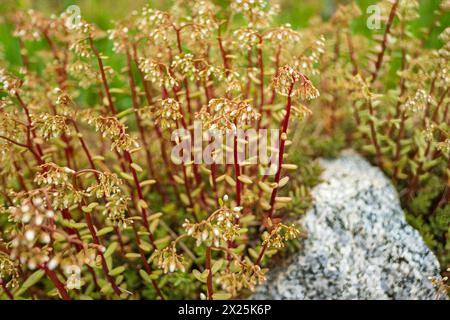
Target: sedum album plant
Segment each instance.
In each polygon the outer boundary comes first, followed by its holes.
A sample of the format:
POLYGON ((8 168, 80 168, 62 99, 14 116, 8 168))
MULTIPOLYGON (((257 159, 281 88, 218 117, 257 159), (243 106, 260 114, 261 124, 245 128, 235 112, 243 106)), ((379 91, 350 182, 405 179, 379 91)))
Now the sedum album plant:
MULTIPOLYGON (((34 11, 18 12, 11 17, 21 49, 22 66, 18 73, 4 63, 0 72, 2 87, 0 140, 2 153, 1 192, 2 209, 1 282, 5 298, 120 299, 161 299, 182 298, 225 299, 238 297, 264 281, 268 259, 301 233, 285 209, 292 205, 288 188, 290 177, 294 180, 297 200, 303 202, 295 211, 297 215, 307 207, 310 182, 300 180, 293 175, 298 165, 288 162, 289 129, 297 116, 303 118, 311 112, 302 104, 320 95, 307 75, 316 75, 315 67, 324 43, 321 37, 313 44, 298 45, 300 34, 288 26, 272 27, 271 18, 278 9, 265 1, 233 1, 228 9, 222 9, 208 1, 180 1, 168 11, 160 11, 147 6, 116 23, 114 29, 105 32, 82 20, 73 25, 66 15, 48 18, 34 11), (194 121, 201 121, 203 131, 226 132, 233 137, 231 146, 216 143, 212 164, 193 162, 198 149, 192 148, 184 161, 178 163, 170 150, 184 141, 171 138, 174 130, 194 131, 194 121), (263 176, 264 164, 239 160, 238 148, 246 148, 250 138, 238 138, 237 130, 275 128, 280 151, 272 150, 269 166, 275 174, 263 176), (124 63, 117 70, 108 65, 109 58, 98 47, 106 41, 112 44, 114 55, 124 63), (223 164, 216 158, 220 151, 232 153, 233 164, 223 164), (30 41, 43 43, 42 50, 30 55, 26 48, 30 41), (47 60, 44 70, 37 68, 36 57, 47 60), (246 21, 236 25, 233 16, 243 16, 246 21)), ((303 167, 318 172, 313 164, 303 167)), ((314 175, 306 173, 304 179, 314 175)))
MULTIPOLYGON (((434 25, 422 35, 413 34, 408 28, 418 17, 418 2, 409 0, 379 1, 386 21, 372 39, 353 32, 352 23, 362 15, 357 4, 340 5, 330 20, 314 19, 311 27, 299 32, 286 25, 276 26, 273 20, 280 8, 266 0, 233 0, 224 9, 209 1, 178 0, 167 12, 147 6, 116 22, 113 29, 106 32, 82 20, 67 15, 47 17, 35 11, 17 12, 10 17, 20 48, 21 68, 1 61, 0 146, 2 164, 0 190, 0 298, 11 299, 227 299, 247 296, 262 281, 277 252, 296 249, 303 232, 294 224, 310 204, 309 189, 317 183, 321 168, 312 160, 319 156, 332 156, 345 147, 353 147, 374 161, 397 185, 410 222, 418 228, 444 265, 450 264, 449 149, 448 70, 449 28, 440 34, 441 48, 424 47, 428 35, 442 27, 434 25), (250 149, 252 138, 239 136, 239 130, 278 129, 272 132, 277 148, 269 148, 269 163, 239 158, 242 150, 250 149), (204 140, 199 146, 191 138, 199 122, 204 140), (212 162, 197 161, 206 147, 212 154, 212 162), (181 145, 189 145, 181 160, 173 151, 181 145), (211 132, 227 134, 232 144, 219 140, 211 132), (30 43, 39 44, 39 50, 28 51, 30 43), (226 154, 232 161, 224 164, 220 157, 226 154)), ((437 15, 441 17, 450 7, 444 0, 437 15)), ((258 136, 259 151, 268 139, 258 136)))

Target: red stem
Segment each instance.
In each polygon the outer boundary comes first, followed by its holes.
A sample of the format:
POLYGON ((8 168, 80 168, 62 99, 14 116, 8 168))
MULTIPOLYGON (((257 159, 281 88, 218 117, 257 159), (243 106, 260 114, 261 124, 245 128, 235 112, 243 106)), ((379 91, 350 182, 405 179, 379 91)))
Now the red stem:
POLYGON ((238 160, 238 148, 237 133, 235 133, 234 140, 234 151, 233 149, 234 157, 235 170, 236 180, 236 203, 238 207, 241 205, 241 199, 242 185, 240 179, 239 181, 240 171, 240 166, 238 160))
POLYGON ((371 117, 369 118, 369 122, 371 137, 372 142, 375 148, 377 161, 377 165, 382 168, 383 162, 381 148, 378 141, 376 133, 375 122, 374 124, 373 118, 375 115, 373 105, 371 100, 370 99, 368 103, 369 107, 369 113, 371 117))
MULTIPOLYGON (((294 83, 292 83, 289 89, 288 93, 288 97, 286 107, 286 114, 283 120, 282 127, 282 131, 281 131, 279 140, 280 142, 280 147, 279 154, 277 171, 275 177, 275 182, 278 184, 280 180, 281 174, 282 165, 284 157, 285 141, 283 138, 284 135, 286 135, 289 122, 290 113, 292 104, 291 95, 294 87, 294 83)), ((270 210, 267 218, 272 218, 275 211, 275 201, 279 187, 275 187, 272 192, 270 202, 270 210)), ((256 265, 260 265, 263 257, 268 246, 267 242, 262 247, 256 261, 256 265)))
POLYGON ((221 54, 225 71, 226 77, 228 77, 230 72, 230 68, 228 62, 228 60, 226 56, 226 52, 223 46, 223 44, 221 34, 220 25, 218 28, 218 38, 217 38, 219 45, 219 47, 221 54))
POLYGON ((115 115, 116 113, 116 109, 115 109, 110 90, 106 76, 105 70, 104 69, 104 65, 102 59, 98 50, 95 46, 92 38, 90 37, 89 36, 89 40, 91 48, 94 53, 95 57, 96 56, 100 71, 103 85, 107 96, 108 104, 111 114, 115 115))
POLYGON ((63 283, 61 282, 53 271, 49 269, 45 266, 41 266, 41 269, 45 271, 46 274, 53 283, 57 289, 63 300, 71 300, 70 296, 65 288, 63 283))
MULTIPOLYGON (((275 177, 275 183, 279 183, 281 175, 282 165, 284 157, 285 140, 287 140, 282 138, 287 134, 287 130, 289 122, 290 112, 291 112, 292 100, 291 95, 294 87, 294 83, 292 83, 289 89, 286 107, 286 114, 283 120, 280 136, 279 135, 280 148, 278 156, 278 162, 277 171, 275 177)), ((272 218, 275 211, 275 201, 279 187, 275 187, 272 191, 270 202, 270 210, 267 217, 272 218)))
MULTIPOLYGON (((141 247, 141 239, 136 227, 135 224, 132 224, 133 231, 136 239, 136 244, 137 244, 141 260, 142 260, 144 267, 146 271, 149 275, 153 272, 148 262, 144 252, 142 248, 141 247)), ((156 280, 152 280, 152 285, 160 298, 164 301, 165 299, 160 289, 156 280)))
MULTIPOLYGON (((136 187, 139 200, 144 201, 145 201, 142 189, 136 170, 132 167, 133 161, 131 155, 128 151, 124 151, 124 155, 127 162, 128 162, 130 171, 132 174, 134 182, 136 187)), ((150 228, 148 222, 147 209, 142 207, 141 209, 141 215, 143 220, 143 224, 146 230, 149 234, 149 238, 150 242, 155 249, 156 247, 154 243, 154 238, 153 234, 150 230, 150 228)), ((141 207, 139 204, 138 207, 141 207)))
MULTIPOLYGON (((32 122, 29 110, 27 106, 22 99, 18 93, 15 93, 15 95, 18 101, 22 108, 25 112, 27 118, 28 126, 29 130, 30 130, 32 135, 34 139, 36 138, 36 134, 32 124, 32 122)), ((43 155, 43 153, 39 145, 37 144, 36 143, 36 148, 37 152, 41 158, 43 155)), ((29 141, 30 148, 32 145, 32 141, 29 141)))
MULTIPOLYGON (((281 49, 281 45, 278 45, 276 53, 275 64, 275 76, 277 76, 278 71, 280 64, 281 49)), ((272 89, 272 94, 269 103, 270 105, 274 103, 276 97, 276 93, 275 89, 272 89)), ((268 113, 269 118, 271 112, 269 108, 268 113)))
POLYGON ((213 300, 213 283, 211 265, 211 246, 207 246, 206 251, 205 263, 205 267, 208 271, 207 284, 207 290, 208 298, 209 300, 213 300))
MULTIPOLYGON (((99 249, 98 251, 97 251, 101 259, 102 268, 105 275, 108 281, 111 285, 116 295, 120 296, 121 292, 119 288, 115 282, 112 276, 108 275, 110 271, 107 265, 106 260, 103 254, 99 249)), ((85 215, 89 230, 93 239, 94 243, 98 245, 98 246, 102 246, 101 245, 100 241, 96 233, 95 227, 93 225, 90 213, 85 212, 85 215)))
MULTIPOLYGON (((260 70, 260 85, 259 83, 260 89, 260 96, 259 113, 262 115, 263 113, 263 108, 265 100, 264 93, 264 69, 263 54, 263 50, 262 45, 263 47, 263 41, 261 36, 260 38, 259 45, 257 50, 258 54, 258 63, 260 70)), ((263 117, 261 115, 258 125, 258 127, 262 118, 263 117)))
POLYGON ((379 71, 381 67, 386 49, 387 47, 388 38, 393 21, 395 17, 396 11, 399 1, 400 0, 396 0, 391 9, 387 23, 386 28, 381 45, 381 50, 378 55, 375 65, 375 69, 372 74, 372 78, 371 83, 374 83, 377 78, 379 74, 379 71))

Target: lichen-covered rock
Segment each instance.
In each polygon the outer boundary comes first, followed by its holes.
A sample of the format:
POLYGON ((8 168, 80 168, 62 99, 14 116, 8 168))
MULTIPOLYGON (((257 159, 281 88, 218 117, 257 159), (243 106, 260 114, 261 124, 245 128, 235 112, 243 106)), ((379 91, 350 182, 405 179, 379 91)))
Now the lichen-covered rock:
POLYGON ((435 256, 425 244, 418 232, 407 224, 395 189, 381 171, 353 152, 346 151, 337 160, 321 161, 325 171, 322 176, 323 182, 313 190, 314 207, 309 210, 301 223, 307 234, 303 249, 282 266, 274 269, 269 273, 267 282, 258 288, 252 299, 430 299, 443 298, 431 284, 429 277, 439 275, 439 264, 435 256))

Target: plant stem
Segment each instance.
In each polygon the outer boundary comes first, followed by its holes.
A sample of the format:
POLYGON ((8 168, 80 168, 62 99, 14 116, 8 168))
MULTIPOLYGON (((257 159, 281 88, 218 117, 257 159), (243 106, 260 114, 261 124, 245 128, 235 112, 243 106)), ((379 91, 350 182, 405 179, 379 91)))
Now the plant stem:
MULTIPOLYGON (((34 129, 32 123, 31 116, 29 110, 27 106, 24 102, 21 97, 18 93, 15 93, 15 96, 19 103, 22 108, 25 112, 28 124, 28 128, 30 131, 34 139, 37 137, 34 129)), ((43 153, 39 145, 37 144, 36 143, 36 148, 37 152, 41 158, 43 155, 43 153)), ((29 141, 29 145, 32 146, 32 141, 29 141)))
MULTIPOLYGON (((132 94, 132 101, 136 120, 136 124, 139 132, 144 149, 146 157, 148 167, 151 175, 156 178, 155 169, 153 164, 153 160, 150 153, 150 148, 146 137, 144 131, 141 118, 138 112, 139 106, 139 98, 136 91, 136 85, 133 74, 132 70, 131 55, 128 48, 126 52, 127 60, 127 67, 129 82, 130 89, 132 94)), ((167 200, 167 196, 165 192, 161 189, 158 183, 157 183, 156 187, 160 194, 162 195, 163 199, 167 200)))
POLYGON ((218 30, 218 36, 217 38, 221 55, 223 62, 223 64, 225 69, 225 73, 226 77, 228 77, 230 72, 230 68, 228 62, 225 49, 224 50, 221 34, 221 30, 219 25, 218 30))
POLYGON ((41 269, 45 272, 48 277, 53 283, 57 289, 63 300, 71 300, 70 296, 65 288, 63 283, 61 282, 53 271, 47 268, 47 266, 41 266, 41 269))
POLYGON ((250 95, 251 86, 251 82, 252 82, 250 74, 253 67, 252 55, 252 51, 250 48, 247 53, 247 80, 245 94, 245 100, 246 98, 247 100, 250 95))
POLYGON ((263 40, 262 36, 260 36, 257 50, 258 58, 258 63, 260 70, 260 77, 259 79, 260 83, 259 85, 260 95, 259 114, 260 112, 261 116, 258 122, 258 128, 259 126, 262 118, 264 103, 265 103, 264 88, 264 71, 263 50, 263 40))
POLYGON ((205 263, 205 267, 208 271, 207 284, 207 290, 208 298, 209 300, 213 300, 213 283, 211 265, 211 246, 207 246, 206 251, 205 263))
MULTIPOLYGON (((144 267, 144 268, 149 275, 153 274, 152 273, 152 270, 148 262, 144 252, 142 248, 141 247, 141 239, 136 227, 133 223, 132 225, 133 231, 136 239, 136 243, 138 247, 140 257, 143 263, 144 267)), ((165 300, 164 296, 161 291, 156 280, 152 279, 152 285, 154 288, 158 296, 163 300, 165 300)))
POLYGON ((11 143, 24 148, 28 149, 33 155, 36 159, 39 165, 42 165, 44 162, 41 157, 31 146, 27 144, 23 144, 13 140, 5 136, 0 135, 0 138, 5 140, 11 143))
POLYGON ((382 64, 385 52, 387 47, 388 37, 390 33, 391 27, 396 14, 396 10, 399 2, 399 0, 395 0, 395 2, 391 8, 385 31, 383 37, 383 39, 381 43, 381 49, 377 57, 376 63, 375 64, 375 68, 372 74, 371 84, 375 82, 379 74, 380 69, 382 64))
MULTIPOLYGON (((280 180, 281 176, 282 165, 284 157, 284 153, 287 130, 289 122, 290 115, 292 103, 292 99, 291 95, 294 87, 294 83, 292 83, 289 89, 286 107, 286 113, 284 117, 279 138, 280 148, 279 152, 278 157, 277 171, 275 177, 275 183, 278 184, 280 180)), ((270 209, 268 215, 271 219, 275 211, 275 201, 279 187, 275 187, 272 191, 270 202, 270 209)))
POLYGON ((262 261, 262 259, 264 256, 266 250, 268 246, 268 244, 267 243, 262 246, 262 247, 255 263, 256 265, 260 265, 262 261))
MULTIPOLYGON (((282 165, 284 157, 285 141, 285 135, 287 134, 287 130, 289 122, 290 112, 291 112, 292 100, 291 95, 294 87, 294 83, 292 83, 289 89, 286 107, 286 112, 285 116, 283 120, 281 131, 279 139, 280 144, 280 148, 278 156, 278 162, 277 171, 275 177, 275 183, 278 185, 281 177, 281 173, 282 165)), ((278 190, 278 186, 271 191, 272 192, 270 202, 270 209, 268 214, 268 218, 272 218, 275 211, 275 201, 277 194, 278 190)), ((262 247, 256 261, 256 265, 260 265, 260 264, 268 246, 266 242, 262 247)))
POLYGON ((401 115, 400 126, 398 135, 396 141, 396 149, 393 164, 394 162, 394 165, 393 180, 396 181, 399 171, 399 162, 401 151, 401 139, 402 139, 405 127, 406 116, 406 112, 404 110, 401 115))
MULTIPOLYGON (((211 164, 211 179, 213 191, 215 195, 218 206, 219 204, 219 196, 218 191, 216 177, 217 179, 217 165, 213 157, 213 160, 211 164)), ((212 141, 212 138, 210 138, 209 142, 211 145, 212 141)))
MULTIPOLYGON (((132 167, 133 161, 131 155, 128 151, 124 151, 124 155, 127 162, 128 162, 130 171, 132 174, 135 186, 136 186, 138 197, 140 201, 145 201, 142 189, 136 170, 132 167)), ((144 227, 149 234, 149 238, 150 242, 155 249, 156 247, 154 241, 153 233, 151 231, 148 222, 147 209, 138 204, 138 208, 140 209, 144 227)))
POLYGON ((377 161, 377 165, 382 168, 383 164, 383 161, 381 149, 378 140, 376 132, 375 124, 372 118, 376 115, 375 114, 371 98, 369 98, 368 104, 369 108, 369 112, 370 116, 369 120, 369 124, 371 136, 370 137, 375 148, 376 155, 377 161))
POLYGON ((89 37, 90 46, 96 57, 98 64, 102 80, 103 85, 105 90, 108 102, 109 109, 112 115, 116 115, 116 110, 113 102, 112 97, 106 76, 105 70, 104 69, 104 65, 102 59, 98 50, 95 46, 92 37, 89 37))
POLYGON ((240 175, 240 168, 238 156, 238 150, 237 131, 234 136, 234 145, 233 152, 235 169, 236 183, 236 205, 239 207, 241 205, 241 201, 242 183, 239 179, 240 175))
MULTIPOLYGON (((110 271, 107 265, 106 260, 103 254, 104 253, 99 250, 97 251, 101 259, 101 263, 103 271, 108 282, 111 284, 112 288, 116 295, 120 296, 121 292, 119 288, 115 282, 112 276, 108 275, 110 271)), ((86 212, 85 214, 87 225, 88 223, 88 228, 90 232, 94 242, 96 245, 101 246, 101 244, 96 232, 94 225, 93 225, 90 213, 86 212)))
POLYGON ((356 52, 355 54, 353 43, 350 31, 349 30, 346 34, 347 42, 349 53, 350 58, 353 68, 352 72, 353 76, 356 76, 359 72, 356 55, 356 52))

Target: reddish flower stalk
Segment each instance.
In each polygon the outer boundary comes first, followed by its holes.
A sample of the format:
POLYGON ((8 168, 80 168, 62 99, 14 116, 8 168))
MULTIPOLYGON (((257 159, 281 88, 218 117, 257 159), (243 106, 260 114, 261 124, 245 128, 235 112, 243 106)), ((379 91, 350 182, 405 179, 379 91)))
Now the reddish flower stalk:
MULTIPOLYGON (((189 121, 192 121, 193 115, 191 107, 191 103, 189 85, 188 79, 186 77, 183 79, 183 83, 185 88, 186 99, 189 116, 189 121)), ((174 29, 176 33, 178 51, 182 55, 183 51, 181 43, 181 28, 176 28, 174 25, 174 29)))
POLYGON ((170 169, 171 167, 168 157, 165 151, 166 149, 163 136, 161 131, 156 125, 155 127, 155 131, 157 134, 158 139, 160 143, 160 148, 162 157, 164 164, 167 169, 167 175, 169 179, 169 182, 172 186, 177 197, 179 197, 178 188, 172 172, 170 169))
MULTIPOLYGON (((144 266, 144 268, 149 275, 153 274, 152 273, 152 270, 148 262, 144 251, 141 247, 141 239, 138 231, 135 225, 133 224, 132 223, 132 227, 135 237, 138 248, 139 254, 144 266)), ((152 279, 152 285, 154 288, 158 296, 163 300, 165 300, 164 296, 161 291, 156 280, 152 279)))
MULTIPOLYGON (((79 252, 84 249, 83 246, 83 242, 79 233, 78 230, 69 227, 65 228, 65 229, 69 236, 74 235, 78 238, 76 239, 69 239, 69 243, 75 246, 75 249, 79 252)), ((88 265, 87 267, 89 272, 91 273, 93 283, 96 289, 100 290, 100 287, 98 283, 96 274, 93 268, 88 265)), ((72 218, 68 209, 64 208, 62 211, 63 220, 64 219, 69 222, 72 218)), ((43 225, 42 228, 51 234, 56 231, 53 219, 50 227, 43 225)), ((51 237, 51 245, 53 246, 54 237, 51 237)), ((51 207, 51 204, 48 199, 48 206, 51 207)))
MULTIPOLYGON (((292 99, 291 95, 294 87, 294 83, 292 83, 289 89, 286 107, 286 113, 284 117, 279 138, 280 148, 279 152, 278 157, 277 171, 275 177, 275 183, 278 184, 280 180, 282 167, 284 156, 285 145, 287 132, 292 104, 292 99)), ((271 219, 275 211, 275 201, 278 191, 278 187, 275 187, 272 192, 270 202, 270 209, 267 216, 271 219)))
MULTIPOLYGON (((218 193, 217 184, 216 177, 217 179, 217 165, 213 158, 213 160, 211 164, 211 179, 213 191, 215 195, 218 206, 219 204, 219 197, 218 193)), ((209 142, 211 145, 212 141, 212 138, 210 138, 209 142)))
POLYGON ((255 265, 260 265, 262 261, 262 257, 263 258, 268 246, 268 243, 265 243, 262 247, 257 258, 257 259, 255 263, 255 265))
MULTIPOLYGON (((128 48, 126 52, 127 60, 127 69, 130 89, 132 94, 132 100, 136 121, 136 125, 137 125, 141 140, 144 147, 144 151, 146 156, 147 164, 151 175, 156 178, 156 172, 154 166, 152 157, 150 153, 150 149, 148 143, 143 127, 141 118, 138 112, 139 106, 139 98, 136 91, 136 85, 133 74, 132 69, 131 55, 128 48)), ((165 192, 161 188, 157 182, 156 187, 157 189, 164 199, 167 200, 167 196, 165 192)))
MULTIPOLYGON (((275 177, 275 183, 278 184, 280 180, 281 176, 281 172, 284 155, 285 143, 285 138, 287 131, 292 104, 292 99, 291 95, 294 87, 294 83, 292 83, 289 89, 286 107, 286 113, 282 125, 280 136, 279 138, 280 148, 278 156, 278 162, 277 171, 275 177)), ((270 209, 267 218, 272 218, 275 211, 275 202, 278 191, 278 186, 272 190, 270 202, 270 209)), ((255 263, 256 265, 260 265, 268 246, 267 241, 262 247, 255 263)))
POLYGON ((133 58, 134 62, 137 67, 139 75, 143 84, 144 91, 145 95, 147 101, 150 106, 153 105, 153 101, 151 93, 150 88, 149 82, 145 79, 145 76, 142 70, 138 67, 139 65, 139 61, 137 53, 137 49, 136 44, 134 44, 132 45, 133 51, 133 58))
MULTIPOLYGON (((141 185, 136 171, 134 167, 133 166, 133 161, 131 155, 128 151, 124 151, 124 154, 125 158, 129 165, 130 172, 131 172, 133 177, 134 183, 136 187, 138 198, 141 201, 145 201, 141 185)), ((150 227, 148 223, 147 209, 138 204, 137 206, 138 210, 140 207, 141 216, 143 220, 142 222, 143 222, 144 227, 149 234, 149 238, 150 242, 155 249, 156 247, 154 241, 153 233, 151 232, 150 227)))
MULTIPOLYGON (((107 265, 106 260, 103 254, 104 253, 99 250, 97 250, 98 253, 101 259, 101 263, 103 271, 104 274, 107 279, 107 281, 111 284, 112 288, 116 295, 120 296, 121 292, 119 288, 115 282, 112 276, 108 275, 110 271, 107 265)), ((95 244, 99 246, 101 246, 102 245, 97 235, 97 233, 93 224, 92 221, 90 213, 86 212, 85 213, 86 221, 91 235, 95 244)))
MULTIPOLYGON (((259 42, 257 50, 258 58, 258 63, 260 70, 260 75, 259 82, 260 80, 259 87, 260 99, 259 108, 259 113, 262 115, 263 113, 263 109, 265 100, 264 91, 264 72, 263 51, 263 40, 262 36, 259 36, 259 42)), ((262 117, 263 116, 261 116, 259 119, 258 123, 258 127, 259 129, 262 117)))
POLYGON ((107 97, 109 109, 112 115, 116 115, 116 109, 115 109, 110 90, 106 76, 102 59, 98 50, 94 44, 92 37, 89 37, 90 46, 93 52, 96 57, 98 64, 105 92, 107 97))
POLYGON ((205 265, 207 271, 208 269, 207 284, 207 292, 208 298, 209 300, 213 300, 213 283, 211 265, 211 246, 207 246, 206 250, 205 265))
MULTIPOLYGON (((110 89, 107 81, 102 59, 98 50, 95 46, 91 37, 89 37, 90 45, 97 59, 104 87, 107 97, 110 112, 115 116, 116 112, 110 91, 110 89)), ((132 158, 129 152, 125 150, 124 156, 129 165, 129 169, 132 174, 135 185, 137 188, 138 196, 139 200, 145 201, 143 195, 142 189, 136 172, 132 165, 133 163, 132 158)), ((145 208, 141 208, 141 215, 143 219, 143 224, 146 230, 149 234, 149 239, 152 245, 155 247, 153 234, 150 230, 148 223, 147 216, 145 208)), ((119 159, 121 158, 120 154, 117 152, 119 159)), ((139 205, 135 206, 139 209, 139 205)))
POLYGON ((46 274, 47 276, 53 283, 57 289, 63 300, 71 300, 70 296, 65 288, 63 283, 61 282, 53 271, 47 268, 48 267, 44 265, 40 267, 46 274))
POLYGON ((376 63, 375 64, 375 68, 372 74, 372 78, 371 82, 374 83, 379 75, 379 71, 381 67, 386 49, 388 41, 388 37, 390 33, 391 27, 396 14, 396 10, 400 0, 396 0, 391 9, 387 23, 386 27, 381 44, 381 49, 377 57, 376 63))
MULTIPOLYGON (((394 118, 397 118, 402 115, 401 108, 401 96, 402 98, 406 91, 406 80, 402 75, 400 78, 400 88, 399 97, 398 101, 396 105, 396 112, 394 118)), ((406 53, 405 49, 402 49, 402 56, 401 69, 403 72, 406 68, 406 53)), ((386 136, 390 136, 394 129, 395 129, 395 125, 393 122, 392 124, 388 129, 386 136)), ((397 142, 399 143, 398 139, 397 142)), ((395 180, 395 175, 394 178, 395 180)))
MULTIPOLYGON (((347 45, 350 58, 350 60, 352 63, 353 70, 352 71, 353 76, 356 76, 359 72, 359 71, 356 54, 355 51, 353 44, 352 36, 349 30, 346 34, 347 38, 347 45)), ((361 118, 360 118, 358 110, 356 106, 356 102, 354 100, 352 103, 353 117, 355 118, 355 122, 358 127, 361 123, 361 118)))
MULTIPOLYGON (((76 123, 76 121, 72 120, 71 123, 72 123, 74 127, 83 150, 86 155, 86 156, 91 167, 94 171, 95 179, 96 177, 97 182, 99 182, 98 173, 96 172, 97 168, 94 162, 91 154, 84 140, 81 132, 78 127, 76 123)), ((120 230, 116 227, 114 227, 114 231, 118 238, 118 242, 123 253, 124 251, 124 246, 122 236, 120 230)))
POLYGON ((51 49, 52 54, 57 63, 56 71, 56 75, 57 81, 61 89, 64 90, 66 89, 66 84, 67 76, 66 71, 65 64, 60 58, 58 54, 58 50, 55 44, 51 38, 48 33, 48 30, 43 30, 42 32, 45 38, 51 49))
POLYGON ((356 53, 355 54, 352 38, 351 33, 348 31, 346 34, 347 43, 349 54, 353 69, 352 72, 353 76, 355 76, 359 73, 359 69, 358 67, 356 53))
MULTIPOLYGON (((330 102, 330 106, 331 112, 329 125, 328 129, 330 132, 330 134, 334 133, 336 125, 337 120, 336 111, 339 94, 336 90, 333 95, 332 101, 330 102)), ((340 34, 338 29, 335 33, 335 37, 336 39, 334 49, 334 63, 338 64, 339 59, 340 55, 340 34)), ((337 75, 335 75, 334 78, 334 82, 338 83, 337 75)))
MULTIPOLYGON (((25 145, 14 142, 12 140, 5 138, 9 141, 19 145, 22 146, 26 147, 33 152, 33 153, 36 157, 38 161, 39 165, 44 164, 45 162, 33 149, 31 145, 31 139, 27 139, 29 140, 29 145, 25 145)), ((71 220, 71 217, 69 212, 67 208, 66 208, 62 210, 62 214, 63 218, 67 220, 71 220)), ((91 267, 87 267, 91 273, 93 277, 93 281, 97 288, 98 286, 99 288, 96 277, 94 270, 91 267)), ((69 234, 73 234, 77 236, 80 240, 81 242, 81 238, 78 232, 78 231, 69 228, 67 228, 71 230, 68 230, 69 234)), ((80 245, 76 243, 76 247, 79 252, 82 249, 80 245)), ((82 138, 80 137, 80 138, 82 142, 82 138)), ((93 160, 90 157, 91 161, 93 160)), ((48 274, 47 270, 46 273, 48 274)))
POLYGON ((234 145, 233 152, 235 169, 236 183, 236 205, 239 207, 241 204, 242 182, 239 180, 240 174, 240 166, 238 160, 238 149, 237 132, 234 136, 234 145))
MULTIPOLYGON (((178 202, 180 202, 179 193, 177 185, 175 180, 173 176, 173 172, 174 171, 170 170, 171 166, 167 155, 165 151, 166 149, 163 136, 161 131, 156 125, 154 128, 159 142, 161 154, 164 165, 164 166, 167 170, 167 175, 169 182, 169 183, 172 187, 174 191, 174 193, 177 198, 178 202)), ((151 96, 146 94, 147 99, 149 104, 151 104, 151 96)), ((143 77, 143 74, 141 74, 142 80, 144 83, 144 87, 146 81, 143 77)))
POLYGON ((219 25, 218 30, 218 36, 217 38, 221 55, 223 62, 224 67, 225 69, 225 73, 226 77, 228 77, 230 72, 230 69, 228 61, 226 52, 224 48, 221 35, 221 30, 219 25))
POLYGON ((401 140, 403 136, 405 127, 406 118, 406 113, 404 110, 401 115, 399 132, 396 141, 396 147, 394 159, 394 165, 393 180, 396 181, 398 177, 399 169, 399 162, 401 150, 401 140))
MULTIPOLYGON (((195 212, 194 208, 194 204, 191 193, 191 186, 187 172, 185 164, 183 162, 182 167, 183 176, 185 191, 188 198, 188 205, 192 210, 192 214, 196 222, 198 222, 198 218, 195 212)), ((177 128, 179 128, 179 124, 177 120, 177 128)), ((174 146, 176 143, 177 142, 174 142, 174 146)))
MULTIPOLYGON (((166 153, 165 152, 166 148, 165 147, 163 138, 162 133, 158 127, 154 126, 155 131, 160 144, 161 155, 166 169, 167 169, 167 175, 169 179, 169 182, 173 188, 175 193, 178 198, 179 196, 178 189, 171 170, 170 169, 171 166, 166 153)), ((140 78, 143 84, 145 95, 147 102, 150 106, 153 105, 153 100, 150 91, 149 85, 147 80, 145 80, 145 75, 139 67, 138 69, 140 78)), ((135 45, 133 47, 133 58, 136 65, 138 65, 137 49, 135 45)))
MULTIPOLYGON (((281 45, 278 45, 277 48, 275 59, 275 76, 277 75, 279 67, 280 67, 281 49, 282 49, 281 45)), ((269 105, 273 104, 275 100, 276 96, 276 91, 273 87, 271 97, 269 101, 269 105)), ((267 110, 268 117, 270 117, 271 112, 270 108, 269 110, 267 110)))
MULTIPOLYGON (((400 78, 400 88, 399 97, 398 101, 396 105, 396 113, 394 117, 397 118, 401 115, 400 127, 396 142, 396 154, 394 160, 395 165, 393 177, 394 182, 397 178, 398 170, 399 170, 398 161, 400 157, 400 151, 401 147, 400 142, 403 136, 405 126, 406 116, 405 111, 401 112, 401 99, 406 91, 406 80, 402 74, 400 78)), ((406 50, 402 47, 401 72, 405 70, 407 65, 406 54, 406 50)), ((395 126, 393 122, 392 124, 388 129, 386 136, 390 136, 394 129, 395 126)), ((404 24, 402 24, 401 33, 403 38, 404 34, 404 24)))
MULTIPOLYGON (((192 164, 193 168, 193 171, 196 184, 199 186, 201 185, 202 181, 200 174, 198 170, 198 165, 194 163, 192 164)), ((180 120, 181 123, 184 130, 189 131, 186 123, 184 119, 186 118, 185 114, 182 109, 183 108, 180 108, 180 112, 182 116, 180 120)), ((206 204, 206 199, 203 188, 200 192, 201 199, 204 204, 206 204)), ((175 99, 178 103, 179 99, 176 91, 175 88, 173 88, 175 99)), ((185 178, 185 184, 187 180, 190 183, 186 178, 187 178, 186 172, 185 174, 186 169, 184 168, 184 172, 182 173, 186 176, 185 178)), ((193 155, 192 152, 189 156, 191 161, 193 160, 193 155)), ((193 130, 190 130, 191 134, 192 137, 193 134, 193 130)), ((191 142, 191 148, 193 147, 191 142)), ((187 196, 190 197, 190 195, 187 196)), ((183 166, 184 167, 184 163, 183 166)))
POLYGON ((26 144, 20 143, 9 138, 4 136, 0 135, 0 138, 5 140, 11 143, 24 148, 28 149, 33 155, 37 161, 39 165, 43 164, 44 162, 41 157, 33 148, 30 144, 26 144))
MULTIPOLYGON (((77 230, 73 228, 67 227, 63 229, 70 235, 75 235, 79 241, 79 243, 77 242, 72 242, 78 252, 79 252, 83 249, 81 236, 77 230)), ((91 274, 93 281, 94 284, 97 289, 100 289, 94 269, 90 266, 88 266, 88 269, 91 274)), ((67 221, 70 221, 72 218, 68 209, 66 208, 62 210, 62 214, 63 218, 67 221)))
MULTIPOLYGON (((135 236, 136 240, 139 250, 141 259, 148 274, 151 274, 152 270, 148 263, 144 251, 140 247, 141 239, 139 234, 136 229, 136 227, 133 223, 132 226, 135 236)), ((94 163, 90 154, 89 150, 86 145, 80 134, 78 134, 81 143, 90 162, 93 170, 96 170, 96 167, 94 163)), ((144 226, 146 226, 146 230, 150 233, 150 240, 153 248, 156 248, 154 242, 153 236, 150 232, 147 219, 145 219, 144 226)), ((159 296, 163 299, 164 298, 156 282, 153 279, 152 284, 156 291, 159 296)), ((116 234, 118 237, 120 246, 121 246, 123 252, 124 252, 123 247, 123 243, 120 232, 118 230, 115 226, 116 234)), ((78 128, 75 122, 74 123, 77 132, 79 132, 78 128)), ((130 168, 134 170, 131 166, 130 164, 130 168)), ((97 172, 95 175, 97 176, 97 172)), ((140 188, 140 183, 139 186, 140 188)), ((141 194, 142 196, 142 191, 141 194)))
POLYGON ((369 112, 370 116, 369 120, 370 134, 370 138, 375 148, 377 163, 377 165, 381 167, 383 166, 383 158, 380 145, 377 137, 375 125, 373 119, 375 116, 375 114, 372 102, 369 97, 368 105, 369 107, 369 112))
POLYGON ((247 60, 248 64, 247 69, 247 79, 245 95, 245 99, 248 99, 249 95, 250 97, 251 83, 251 79, 250 74, 252 66, 253 68, 252 55, 252 51, 250 48, 247 53, 247 60))
POLYGON ((447 87, 439 100, 436 107, 435 108, 431 118, 432 122, 436 122, 437 120, 440 108, 441 107, 443 103, 445 98, 446 98, 450 88, 448 87, 447 87))
MULTIPOLYGON (((19 103, 22 108, 25 112, 28 124, 28 130, 30 131, 33 138, 34 140, 37 136, 36 133, 32 124, 32 122, 29 110, 27 106, 22 99, 18 93, 16 91, 15 96, 19 103)), ((43 154, 41 147, 37 144, 35 145, 37 152, 41 158, 43 154)), ((30 147, 32 147, 32 142, 30 138, 28 138, 30 147)))

